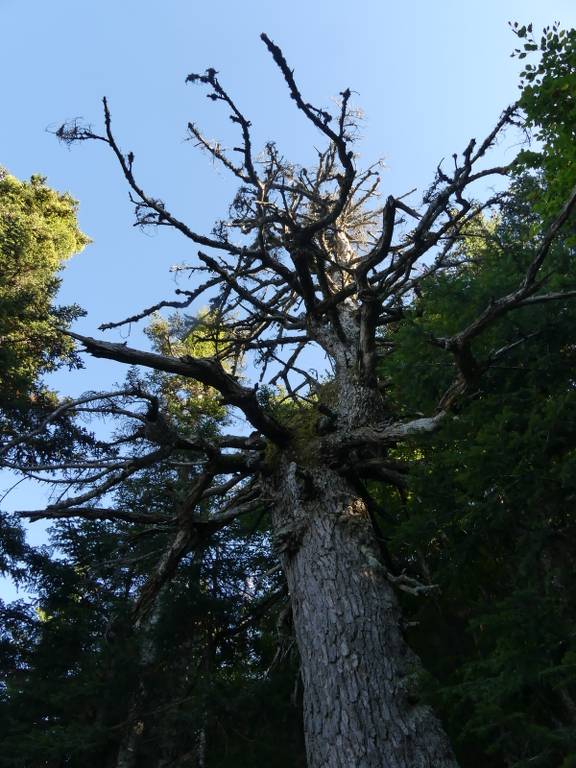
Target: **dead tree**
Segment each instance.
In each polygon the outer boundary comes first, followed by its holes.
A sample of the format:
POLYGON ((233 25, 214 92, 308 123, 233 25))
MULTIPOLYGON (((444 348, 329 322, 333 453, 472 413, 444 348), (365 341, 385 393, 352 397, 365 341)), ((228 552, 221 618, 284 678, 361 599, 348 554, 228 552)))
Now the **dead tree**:
MULTIPOLYGON (((90 355, 185 377, 218 392, 224 405, 244 415, 246 432, 214 438, 178 434, 155 405, 144 413, 135 405, 152 397, 139 389, 86 396, 95 410, 136 420, 134 435, 105 459, 100 455, 57 466, 14 467, 30 474, 62 470, 85 487, 41 511, 26 513, 30 519, 68 517, 133 520, 141 524, 170 526, 174 537, 137 601, 135 620, 142 616, 195 542, 246 512, 259 509, 269 511, 275 547, 288 583, 303 683, 306 744, 310 768, 456 766, 450 743, 433 712, 414 698, 411 687, 419 662, 403 638, 396 589, 418 594, 428 589, 405 575, 392 573, 383 560, 370 515, 371 500, 364 480, 373 479, 403 487, 407 471, 389 458, 390 449, 408 439, 416 443, 443 426, 455 404, 474 389, 491 361, 477 359, 471 343, 501 316, 527 304, 570 296, 545 293, 542 266, 555 236, 576 206, 576 190, 534 249, 535 255, 521 283, 511 293, 494 299, 472 323, 450 338, 429 340, 452 356, 457 376, 432 413, 406 422, 396 418, 379 374, 379 361, 393 350, 389 329, 401 319, 407 303, 431 275, 458 269, 465 257, 459 244, 472 223, 501 202, 498 193, 478 203, 471 194, 474 182, 508 174, 509 167, 491 166, 485 160, 499 135, 516 119, 516 107, 507 108, 484 141, 470 141, 449 172, 439 166, 434 182, 417 210, 392 194, 380 203, 378 169, 359 170, 353 148, 356 126, 349 90, 342 91, 336 116, 306 101, 281 50, 265 35, 261 35, 299 112, 326 141, 314 168, 297 167, 283 158, 274 143, 254 154, 250 122, 221 83, 214 68, 186 79, 207 89, 209 98, 224 105, 239 131, 238 145, 229 150, 204 136, 195 123, 189 123, 190 137, 240 181, 228 218, 207 235, 199 233, 138 184, 133 154, 123 152, 113 132, 109 104, 104 100, 104 133, 79 124, 64 126, 56 133, 67 142, 98 140, 112 150, 129 187, 137 222, 143 226, 172 227, 199 248, 197 264, 189 268, 200 278, 197 287, 126 320, 101 326, 102 330, 147 317, 160 307, 186 307, 203 294, 210 298, 212 357, 169 356, 72 333, 90 355), (187 496, 170 517, 160 520, 145 511, 125 512, 102 503, 114 489, 146 467, 172 462, 186 450, 196 471, 187 496), (205 499, 220 499, 219 511, 206 516, 196 512, 205 499), (309 365, 311 351, 326 364, 329 376, 319 376, 309 365), (244 371, 258 371, 252 385, 236 369, 242 360, 244 371)), ((86 399, 62 405, 74 413, 86 406, 86 399)))

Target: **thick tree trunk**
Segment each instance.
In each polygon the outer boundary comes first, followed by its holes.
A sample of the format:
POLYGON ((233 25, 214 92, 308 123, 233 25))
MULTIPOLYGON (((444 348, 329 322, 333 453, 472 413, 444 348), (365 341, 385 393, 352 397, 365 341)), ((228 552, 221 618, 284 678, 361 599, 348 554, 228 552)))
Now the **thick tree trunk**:
POLYGON ((414 689, 420 665, 419 660, 406 644, 402 635, 399 607, 391 584, 378 560, 377 546, 370 518, 365 505, 345 480, 330 468, 321 466, 301 471, 294 462, 287 461, 277 471, 275 481, 279 502, 274 514, 275 537, 289 585, 304 688, 304 721, 309 768, 453 768, 457 765, 447 738, 439 722, 429 708, 417 702, 414 689))

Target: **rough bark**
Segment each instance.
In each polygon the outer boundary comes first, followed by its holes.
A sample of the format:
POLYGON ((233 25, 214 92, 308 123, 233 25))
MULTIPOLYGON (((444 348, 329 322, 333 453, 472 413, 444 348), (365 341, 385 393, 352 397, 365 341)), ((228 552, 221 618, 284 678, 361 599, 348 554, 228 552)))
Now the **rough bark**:
POLYGON ((428 707, 418 702, 415 690, 420 663, 402 637, 400 613, 395 594, 377 555, 377 544, 366 505, 354 492, 347 481, 328 467, 320 466, 303 474, 293 460, 277 468, 276 479, 279 503, 274 514, 275 537, 289 585, 304 688, 304 723, 309 768, 383 768, 455 768, 457 764, 441 725, 428 707))

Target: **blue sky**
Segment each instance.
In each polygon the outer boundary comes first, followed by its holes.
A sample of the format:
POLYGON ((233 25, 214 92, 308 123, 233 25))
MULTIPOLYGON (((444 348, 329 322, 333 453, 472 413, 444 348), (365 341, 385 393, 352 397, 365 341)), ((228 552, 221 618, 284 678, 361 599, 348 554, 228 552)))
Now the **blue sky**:
MULTIPOLYGON (((481 137, 493 124, 502 109, 517 97, 518 60, 509 58, 516 41, 507 24, 511 19, 541 27, 558 19, 565 27, 576 24, 576 0, 483 0, 391 1, 295 0, 291 2, 166 0, 161 4, 147 0, 99 0, 98 4, 64 0, 0 0, 2 120, 0 124, 0 163, 21 179, 42 172, 54 188, 69 192, 80 201, 80 225, 94 242, 65 269, 60 301, 80 303, 89 313, 76 329, 96 336, 99 323, 124 317, 171 295, 174 285, 169 265, 195 258, 189 243, 172 233, 146 234, 135 228, 125 186, 105 145, 87 144, 68 149, 45 129, 55 129, 65 120, 81 117, 99 127, 102 95, 109 97, 117 137, 126 151, 135 152, 137 174, 145 188, 200 231, 209 231, 214 220, 225 213, 235 185, 184 138, 187 121, 197 122, 209 136, 231 140, 231 126, 224 111, 204 98, 202 91, 184 83, 186 75, 212 66, 253 124, 256 144, 275 138, 284 154, 298 163, 311 158, 318 137, 295 111, 283 82, 258 36, 263 30, 281 46, 307 99, 322 107, 348 86, 365 115, 360 153, 364 163, 385 159, 384 194, 400 195, 417 186, 422 191, 431 182, 438 160, 464 148, 471 136, 481 137)), ((53 385, 68 395, 104 386, 124 376, 120 366, 92 359, 82 373, 57 375, 53 385)), ((8 508, 25 506, 32 491, 23 487, 8 500, 8 508)), ((142 337, 134 330, 129 343, 137 345, 142 337)), ((514 149, 503 147, 498 151, 510 159, 514 149)), ((107 339, 119 340, 120 332, 109 332, 107 339)))

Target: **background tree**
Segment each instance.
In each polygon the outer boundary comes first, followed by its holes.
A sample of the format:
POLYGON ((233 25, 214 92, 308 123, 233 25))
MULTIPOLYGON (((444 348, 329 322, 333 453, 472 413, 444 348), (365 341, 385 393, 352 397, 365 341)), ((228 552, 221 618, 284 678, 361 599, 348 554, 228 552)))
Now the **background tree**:
MULTIPOLYGON (((386 493, 381 506, 388 514, 379 519, 397 567, 442 589, 432 599, 404 605, 411 622, 410 639, 423 657, 427 669, 434 677, 423 683, 435 704, 444 710, 450 732, 467 765, 568 765, 574 742, 573 587, 569 564, 573 559, 572 515, 574 443, 573 348, 574 307, 568 302, 560 306, 544 304, 526 308, 501 322, 483 342, 482 355, 499 354, 473 397, 444 430, 419 449, 410 489, 401 499, 386 493)), ((429 286, 397 332, 404 351, 391 358, 385 368, 399 402, 409 410, 425 409, 434 394, 442 391, 450 374, 440 353, 429 348, 426 335, 447 332, 458 318, 486 303, 523 269, 523 244, 531 224, 530 199, 538 185, 534 178, 520 179, 501 221, 492 224, 493 237, 468 246, 475 256, 471 275, 454 275, 429 286), (412 384, 414 369, 420 372, 418 386, 412 384)), ((571 255, 565 245, 551 252, 550 263, 563 262, 571 255)), ((414 454, 403 448, 396 458, 414 461, 414 454)))
POLYGON ((0 465, 10 467, 12 461, 24 461, 26 456, 37 461, 66 448, 81 438, 80 432, 51 414, 58 403, 56 397, 45 385, 42 377, 62 366, 77 367, 82 364, 70 341, 60 332, 84 313, 77 305, 59 306, 54 303, 60 282, 59 273, 67 259, 79 252, 89 243, 89 238, 79 230, 76 218, 77 204, 70 195, 58 193, 47 186, 43 177, 34 175, 29 182, 21 182, 0 168, 0 465), (48 416, 52 426, 52 435, 46 435, 44 421, 48 416), (22 434, 34 433, 34 444, 21 440, 22 434))
MULTIPOLYGON (((36 175, 28 182, 22 182, 0 167, 0 466, 14 466, 13 462, 48 460, 77 442, 79 446, 90 438, 83 431, 57 418, 52 420, 53 427, 50 436, 43 431, 43 421, 52 414, 57 402, 56 396, 44 385, 42 377, 62 366, 76 367, 82 364, 70 341, 61 332, 83 313, 77 305, 59 306, 54 303, 60 282, 58 274, 67 260, 91 241, 78 229, 76 201, 69 194, 60 194, 47 186, 43 177, 36 175), (20 435, 36 431, 35 443, 21 441, 20 435)), ((35 562, 33 553, 27 548, 19 521, 0 511, 0 539, 2 550, 0 557, 0 574, 9 573, 18 583, 24 578, 27 564, 35 562)))
MULTIPOLYGON (((494 361, 473 397, 444 430, 419 449, 417 467, 410 491, 400 501, 389 494, 383 504, 389 515, 381 520, 395 557, 411 572, 442 586, 434 601, 404 606, 417 623, 409 635, 434 677, 425 684, 434 703, 445 711, 449 729, 466 765, 565 766, 573 764, 575 739, 574 618, 572 563, 574 427, 573 356, 574 306, 569 300, 558 304, 537 302, 502 320, 481 342, 481 355, 494 361)), ((572 128, 570 109, 576 81, 575 34, 553 27, 545 30, 538 46, 544 54, 540 65, 527 65, 520 102, 542 145, 520 155, 507 203, 498 218, 484 222, 484 238, 471 231, 465 247, 472 258, 468 271, 445 275, 427 286, 397 330, 400 352, 386 361, 385 370, 400 406, 412 410, 427 409, 451 376, 440 353, 429 346, 427 337, 453 333, 459 321, 514 285, 526 267, 526 244, 532 232, 542 230, 557 213, 574 172, 573 143, 565 139, 572 128), (413 369, 420 369, 418 384, 413 381, 413 369)), ((571 223, 549 254, 548 289, 561 293, 573 289, 574 227, 571 223)), ((525 55, 536 49, 529 28, 517 26, 525 55)))
MULTIPOLYGON (((122 486, 115 495, 114 507, 123 520, 63 520, 52 526, 50 541, 58 556, 29 551, 24 558, 30 572, 25 584, 39 596, 34 610, 20 601, 4 609, 2 660, 7 682, 0 705, 3 738, 0 765, 14 766, 140 766, 201 765, 209 758, 211 765, 299 764, 303 758, 297 707, 290 703, 295 671, 276 654, 276 615, 286 615, 286 595, 259 515, 196 542, 169 585, 154 595, 148 613, 133 627, 131 619, 158 554, 168 543, 172 532, 166 524, 178 499, 185 495, 196 466, 180 461, 173 466, 152 467, 122 486), (134 524, 133 510, 145 510, 144 522, 134 524), (253 545, 246 549, 242 537, 249 529, 253 545)), ((157 374, 139 380, 132 371, 130 381, 156 393, 183 435, 201 417, 205 434, 217 435, 222 409, 208 391, 189 381, 157 374)), ((174 334, 174 324, 155 320, 148 331, 154 345, 198 349, 191 337, 184 345, 174 334)), ((134 425, 121 423, 122 414, 118 414, 118 441, 134 425)))
MULTIPOLYGON (((204 337, 215 345, 210 357, 146 352, 74 334, 91 354, 183 376, 218 391, 224 404, 240 410, 254 433, 206 435, 199 419, 194 429, 179 432, 160 400, 139 385, 90 399, 100 413, 122 414, 144 424, 121 443, 100 446, 95 454, 34 471, 65 471, 71 494, 31 516, 123 519, 146 525, 156 524, 146 511, 127 512, 108 502, 110 491, 145 474, 151 467, 180 465, 179 451, 187 451, 192 470, 185 495, 176 500, 166 525, 173 537, 137 597, 133 614, 138 623, 146 619, 179 563, 204 537, 246 514, 269 509, 274 546, 287 578, 304 688, 304 722, 309 766, 456 765, 447 738, 428 706, 418 699, 414 686, 420 665, 405 641, 395 588, 419 595, 434 588, 394 568, 375 524, 378 500, 369 482, 386 482, 403 491, 410 466, 416 467, 429 435, 453 423, 452 415, 473 399, 508 350, 524 341, 524 333, 502 349, 491 346, 497 328, 526 309, 573 297, 563 277, 567 264, 552 259, 552 250, 576 203, 574 190, 542 225, 537 218, 523 242, 517 270, 501 278, 502 291, 467 309, 462 318, 447 317, 425 339, 450 361, 443 391, 425 414, 411 413, 382 376, 386 361, 400 355, 403 341, 413 345, 415 337, 398 331, 412 317, 414 301, 423 315, 429 290, 449 285, 452 280, 482 284, 483 271, 474 271, 475 250, 465 247, 472 237, 490 240, 483 217, 501 208, 506 192, 476 202, 470 188, 475 182, 511 173, 512 167, 486 166, 485 157, 504 129, 522 118, 517 106, 505 111, 492 132, 481 143, 471 140, 450 171, 440 168, 418 211, 393 195, 378 207, 376 169, 357 170, 352 148, 356 128, 348 90, 343 92, 337 117, 305 101, 279 48, 262 36, 282 74, 297 107, 328 141, 315 168, 302 169, 289 164, 270 143, 259 158, 253 155, 250 124, 211 69, 187 79, 207 86, 211 100, 225 103, 242 137, 234 158, 190 123, 190 135, 237 176, 241 184, 228 218, 208 236, 197 233, 141 188, 134 174, 134 155, 122 152, 113 133, 108 103, 104 101, 105 133, 75 124, 58 129, 65 141, 98 140, 111 147, 128 182, 141 226, 171 226, 202 247, 194 270, 207 279, 182 301, 161 304, 184 307, 211 289, 212 319, 204 337), (299 359, 309 347, 326 354, 332 373, 324 382, 299 359), (260 368, 259 386, 247 387, 240 371, 249 362, 260 368), (221 501, 219 507, 205 507, 206 499, 221 501), (283 383, 284 394, 275 394, 277 382, 283 383)), ((85 403, 70 403, 71 413, 85 403)))
POLYGON ((0 333, 2 340, 0 355, 0 388, 2 409, 24 402, 33 394, 37 395, 40 377, 63 363, 77 363, 71 344, 59 331, 81 315, 78 306, 58 307, 53 304, 60 282, 58 274, 66 260, 83 249, 90 241, 78 228, 76 217, 77 203, 67 194, 60 194, 50 189, 41 176, 33 176, 30 182, 21 182, 0 168, 0 333))

